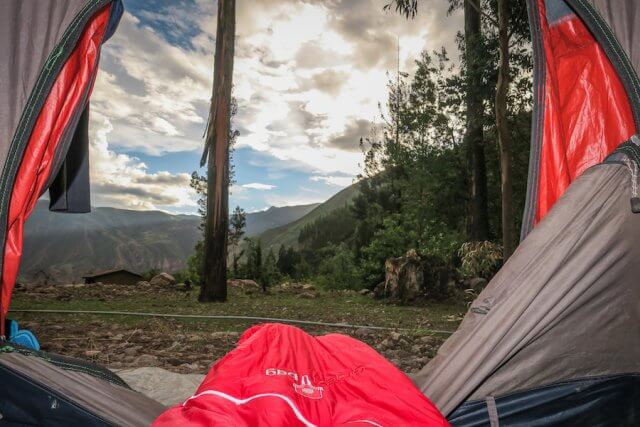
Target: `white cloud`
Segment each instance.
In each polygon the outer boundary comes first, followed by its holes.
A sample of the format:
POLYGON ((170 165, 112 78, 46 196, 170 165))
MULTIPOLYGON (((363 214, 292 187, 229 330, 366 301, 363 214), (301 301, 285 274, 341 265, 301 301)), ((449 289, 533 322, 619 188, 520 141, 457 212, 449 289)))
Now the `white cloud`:
POLYGON ((261 183, 254 182, 254 183, 243 184, 242 187, 244 188, 258 190, 271 190, 277 188, 275 185, 273 185, 261 183))
POLYGON ((131 209, 158 209, 163 210, 179 208, 193 208, 197 205, 195 192, 189 187, 190 175, 186 173, 180 173, 174 174, 164 171, 149 174, 147 165, 135 158, 124 154, 119 154, 109 149, 107 138, 114 128, 109 119, 94 115, 92 119, 93 138, 90 146, 91 166, 92 192, 93 204, 97 206, 112 206, 131 209))
MULTIPOLYGON (((304 172, 315 181, 337 186, 347 185, 361 171, 362 155, 358 148, 358 138, 367 136, 368 124, 380 115, 378 104, 384 104, 387 94, 388 72, 395 72, 398 35, 400 39, 400 63, 404 71, 411 71, 414 59, 423 48, 433 50, 445 44, 453 52, 455 29, 462 27, 460 13, 447 17, 447 3, 440 0, 421 1, 417 19, 408 21, 397 14, 381 11, 386 0, 335 0, 324 2, 289 0, 239 0, 237 7, 237 32, 234 77, 234 95, 239 103, 235 124, 241 133, 236 146, 256 151, 276 165, 304 172)), ((131 207, 192 206, 196 199, 188 187, 188 173, 149 172, 149 167, 131 156, 117 153, 134 151, 153 156, 176 152, 197 152, 202 149, 202 138, 211 97, 216 19, 215 1, 196 0, 195 5, 187 7, 170 4, 143 4, 138 17, 126 12, 115 35, 104 47, 92 101, 94 133, 102 139, 91 146, 96 185, 94 193, 100 203, 131 207), (158 23, 156 28, 143 22, 158 23)), ((235 198, 250 200, 250 190, 277 190, 269 184, 251 183, 231 189, 235 198)), ((291 204, 276 194, 279 190, 269 192, 273 204, 291 204)), ((290 196, 294 203, 312 200, 290 196)))
POLYGON ((331 185, 341 187, 346 187, 350 185, 354 182, 354 177, 336 176, 311 176, 309 179, 316 182, 324 182, 331 185))

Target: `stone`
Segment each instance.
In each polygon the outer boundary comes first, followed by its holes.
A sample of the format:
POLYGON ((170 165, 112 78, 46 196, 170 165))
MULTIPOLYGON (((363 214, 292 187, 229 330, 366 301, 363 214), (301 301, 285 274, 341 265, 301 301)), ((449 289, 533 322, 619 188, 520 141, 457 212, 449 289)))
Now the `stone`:
POLYGON ((315 291, 316 289, 314 285, 310 284, 306 284, 302 285, 302 290, 307 291, 315 291))
POLYGON ((149 287, 151 284, 147 281, 140 281, 136 283, 137 288, 138 287, 149 287))
POLYGON ((369 289, 365 288, 362 288, 358 293, 363 296, 366 296, 372 293, 371 292, 369 289))
POLYGON ((303 292, 297 295, 299 296, 296 297, 303 299, 314 299, 318 296, 315 293, 311 292, 303 292))
POLYGON ((164 272, 157 275, 151 279, 149 283, 153 286, 166 287, 175 286, 176 282, 175 278, 171 275, 165 272, 164 272))
POLYGON ((85 356, 88 357, 92 358, 97 356, 102 352, 99 350, 89 350, 84 352, 85 356))
POLYGON ((154 367, 159 365, 159 361, 157 357, 157 356, 146 354, 140 356, 135 359, 135 364, 138 366, 145 366, 154 367))
POLYGON ((392 348, 394 346, 393 342, 389 339, 384 339, 380 344, 381 349, 384 350, 392 348))
POLYGON ((478 277, 476 278, 472 278, 465 281, 464 283, 466 287, 472 289, 476 290, 480 290, 484 288, 487 284, 487 280, 483 278, 478 277))
POLYGON ((126 355, 130 356, 134 356, 140 352, 138 351, 142 349, 142 346, 133 346, 125 349, 124 349, 123 353, 126 355))
POLYGON ((244 290, 251 289, 261 289, 261 287, 258 283, 253 280, 249 279, 229 279, 227 282, 227 286, 230 287, 234 287, 239 288, 244 290))
POLYGON ((403 336, 399 333, 394 331, 390 333, 390 336, 391 340, 395 341, 399 341, 402 337, 403 336))

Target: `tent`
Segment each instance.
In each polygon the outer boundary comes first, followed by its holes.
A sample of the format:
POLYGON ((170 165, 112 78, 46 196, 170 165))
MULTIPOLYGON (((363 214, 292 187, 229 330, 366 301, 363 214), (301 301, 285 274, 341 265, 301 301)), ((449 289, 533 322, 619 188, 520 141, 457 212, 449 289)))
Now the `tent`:
MULTIPOLYGON (((533 132, 528 191, 521 246, 471 306, 457 332, 442 347, 437 355, 413 380, 454 425, 639 425, 640 419, 640 287, 637 283, 640 272, 640 198, 638 187, 640 139, 634 136, 640 123, 640 29, 640 9, 635 0, 528 0, 535 60, 533 132)), ((0 220, 1 252, 0 328, 3 328, 21 255, 23 224, 39 196, 49 188, 52 210, 80 213, 89 209, 87 147, 88 101, 96 71, 101 44, 113 33, 123 8, 118 0, 78 0, 36 1, 4 0, 0 8, 0 104, 0 220)), ((23 349, 0 339, 0 413, 5 421, 30 424, 149 425, 165 408, 128 388, 124 382, 107 370, 88 363, 23 349)))
POLYGON ((18 270, 22 247, 23 224, 41 194, 49 188, 52 211, 85 212, 89 210, 88 185, 88 101, 97 71, 101 44, 114 32, 123 10, 120 0, 73 0, 39 1, 5 0, 0 6, 0 162, 2 169, 0 180, 0 237, 3 243, 0 252, 1 283, 0 298, 0 424, 43 425, 147 425, 164 410, 163 406, 130 389, 123 381, 107 370, 86 362, 24 349, 1 339, 5 334, 5 319, 18 270))
POLYGON ((535 58, 533 135, 523 240, 507 263, 472 304, 457 332, 444 343, 436 357, 417 375, 415 382, 454 425, 640 425, 640 245, 640 200, 638 196, 638 166, 640 162, 640 140, 636 135, 640 110, 637 70, 640 65, 640 6, 633 0, 608 1, 604 0, 532 0, 528 2, 535 58))

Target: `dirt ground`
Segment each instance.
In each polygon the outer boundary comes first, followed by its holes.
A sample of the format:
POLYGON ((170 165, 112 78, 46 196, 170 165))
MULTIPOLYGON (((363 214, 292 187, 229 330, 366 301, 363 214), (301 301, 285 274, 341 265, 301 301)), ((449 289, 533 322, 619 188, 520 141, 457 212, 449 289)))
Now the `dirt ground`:
POLYGON ((313 286, 289 284, 273 289, 266 295, 253 289, 235 288, 230 290, 229 303, 198 304, 196 290, 189 292, 172 287, 162 288, 99 284, 94 285, 23 286, 16 289, 11 316, 20 322, 21 327, 32 330, 40 340, 43 350, 59 354, 88 359, 115 370, 134 367, 155 366, 179 373, 206 373, 212 364, 234 347, 243 330, 255 323, 240 320, 218 321, 211 320, 79 314, 27 313, 18 310, 40 309, 137 311, 161 313, 258 316, 378 326, 398 329, 388 330, 297 325, 313 335, 337 332, 350 335, 369 344, 406 373, 416 372, 429 361, 449 334, 433 331, 454 331, 464 306, 447 304, 419 307, 403 307, 376 300, 353 291, 331 292, 316 290, 313 286))

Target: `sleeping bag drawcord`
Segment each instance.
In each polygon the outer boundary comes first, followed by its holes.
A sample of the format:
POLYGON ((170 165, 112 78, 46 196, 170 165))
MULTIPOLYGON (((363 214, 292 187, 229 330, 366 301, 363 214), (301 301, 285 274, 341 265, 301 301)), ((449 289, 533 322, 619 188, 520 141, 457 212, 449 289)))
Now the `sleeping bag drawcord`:
POLYGON ((175 314, 119 311, 83 310, 65 310, 43 309, 16 309, 10 311, 13 313, 39 313, 64 314, 114 315, 123 316, 153 317, 170 318, 208 319, 217 320, 238 320, 281 323, 333 327, 340 328, 363 329, 381 330, 398 331, 421 331, 433 334, 437 334, 452 335, 452 331, 439 330, 422 328, 400 328, 377 326, 347 324, 345 323, 328 323, 324 322, 277 318, 250 316, 224 315, 175 314))
POLYGON ((631 209, 633 213, 640 213, 640 199, 638 196, 638 164, 627 156, 623 156, 623 161, 629 170, 631 177, 631 199, 630 201, 631 205, 631 209))

